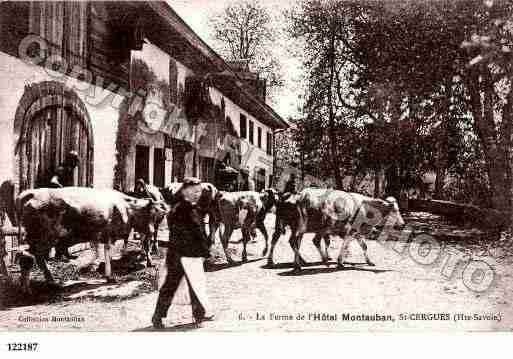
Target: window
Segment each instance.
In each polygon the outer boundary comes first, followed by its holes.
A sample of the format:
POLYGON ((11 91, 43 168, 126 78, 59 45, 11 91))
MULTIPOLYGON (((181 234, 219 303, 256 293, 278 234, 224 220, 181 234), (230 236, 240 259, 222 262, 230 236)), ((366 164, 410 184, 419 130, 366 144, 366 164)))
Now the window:
POLYGON ((247 120, 245 115, 241 114, 240 115, 240 137, 243 138, 247 138, 247 120))
POLYGON ((142 145, 136 145, 135 166, 135 179, 143 179, 146 183, 150 183, 149 180, 149 147, 142 145))
POLYGON ((200 168, 200 172, 199 176, 202 181, 205 182, 214 182, 214 159, 212 158, 205 157, 199 156, 200 168))
POLYGON ((62 55, 69 68, 73 68, 75 65, 84 66, 88 56, 87 52, 88 48, 88 30, 89 24, 88 10, 89 4, 86 2, 76 2, 31 2, 30 7, 29 30, 30 33, 39 35, 46 40, 51 55, 62 55))
POLYGON ((164 148, 154 148, 154 156, 153 179, 153 185, 159 187, 164 187, 165 183, 165 152, 164 148))
POLYGON ((266 150, 267 154, 272 156, 273 155, 272 151, 273 141, 273 137, 271 132, 267 132, 267 136, 266 140, 267 140, 266 146, 266 150))
POLYGON ((254 122, 250 120, 249 123, 249 142, 252 144, 254 144, 254 122))
POLYGON ((257 144, 259 148, 262 148, 262 130, 259 126, 258 128, 257 139, 257 144))
POLYGON ((255 183, 256 191, 261 192, 264 188, 265 190, 266 173, 265 169, 259 169, 256 173, 255 183))
POLYGON ((169 82, 170 98, 170 102, 173 104, 178 104, 178 71, 177 67, 176 62, 175 60, 170 58, 169 61, 169 82))

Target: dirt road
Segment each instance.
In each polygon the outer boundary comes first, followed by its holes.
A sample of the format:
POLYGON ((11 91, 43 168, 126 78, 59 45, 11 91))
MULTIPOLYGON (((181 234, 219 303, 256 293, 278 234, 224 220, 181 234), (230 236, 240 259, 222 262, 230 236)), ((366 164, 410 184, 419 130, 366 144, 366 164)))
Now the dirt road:
MULTIPOLYGON (((186 324, 192 321, 186 291, 179 293, 165 323, 169 330, 230 331, 420 331, 427 329, 441 331, 463 330, 480 331, 513 329, 512 256, 500 247, 484 252, 464 243, 446 244, 439 259, 430 265, 421 265, 414 260, 408 247, 405 243, 368 241, 370 258, 376 263, 375 267, 364 266, 360 248, 353 243, 348 261, 354 264, 343 270, 337 269, 333 261, 329 267, 319 264, 320 257, 311 240, 312 235, 306 235, 301 246, 306 261, 314 262, 298 273, 291 268, 293 255, 285 236, 280 241, 275 252, 276 267, 268 268, 265 260, 260 258, 263 242, 261 237, 249 245, 249 263, 230 267, 220 262, 213 265, 208 273, 209 291, 217 316, 215 321, 203 323, 200 327, 186 324), (441 275, 445 256, 448 250, 468 253, 475 259, 486 259, 495 271, 495 279, 491 288, 481 294, 469 290, 461 278, 462 266, 457 267, 452 279, 448 280, 441 275), (397 249, 404 248, 402 255, 397 249)), ((147 331, 151 329, 150 320, 158 292, 144 293, 129 299, 138 281, 108 287, 100 281, 63 301, 20 307, 13 307, 0 312, 1 330, 147 331), (88 289, 92 295, 79 295, 88 289)), ((329 248, 330 253, 335 259, 340 241, 335 240, 329 248)), ((232 243, 231 248, 239 248, 240 244, 232 243)), ((272 227, 272 218, 268 218, 268 223, 272 227)))

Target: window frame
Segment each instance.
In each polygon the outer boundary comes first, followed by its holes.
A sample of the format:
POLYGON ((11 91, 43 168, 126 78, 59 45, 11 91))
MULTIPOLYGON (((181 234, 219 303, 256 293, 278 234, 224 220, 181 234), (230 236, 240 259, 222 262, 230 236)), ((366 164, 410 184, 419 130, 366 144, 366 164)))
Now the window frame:
POLYGON ((240 117, 239 128, 240 134, 240 138, 246 139, 247 137, 247 117, 243 114, 241 112, 240 117))

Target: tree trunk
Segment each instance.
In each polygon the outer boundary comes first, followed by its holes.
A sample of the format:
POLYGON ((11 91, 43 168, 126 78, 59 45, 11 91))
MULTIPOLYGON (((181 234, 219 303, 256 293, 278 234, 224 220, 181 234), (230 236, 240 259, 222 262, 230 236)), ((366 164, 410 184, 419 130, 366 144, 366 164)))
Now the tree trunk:
POLYGON ((385 170, 386 185, 385 192, 386 196, 392 196, 396 198, 399 198, 401 187, 401 183, 400 179, 398 165, 394 164, 390 166, 385 170))
POLYGON ((503 151, 499 145, 499 137, 495 127, 493 101, 494 90, 492 85, 474 75, 472 83, 469 85, 472 104, 472 112, 480 141, 482 146, 485 157, 492 196, 491 200, 493 208, 497 210, 510 213, 511 209, 512 198, 511 183, 508 182, 508 178, 511 178, 511 167, 508 163, 509 159, 503 148, 503 151), (479 84, 483 85, 481 90, 479 84), (480 97, 484 98, 483 102, 480 97))
POLYGON ((507 195, 510 199, 509 205, 510 215, 508 219, 509 224, 508 229, 511 230, 513 225, 513 167, 512 169, 513 159, 513 121, 512 117, 513 113, 513 90, 510 90, 507 97, 507 101, 503 109, 503 118, 501 130, 502 142, 502 149, 505 161, 506 183, 506 187, 507 195))
POLYGON ((445 176, 448 165, 449 139, 448 129, 449 125, 447 122, 450 117, 450 106, 451 88, 452 84, 450 81, 446 81, 444 86, 443 109, 440 114, 441 115, 439 119, 442 121, 440 127, 440 133, 436 161, 436 171, 434 195, 434 199, 442 199, 442 192, 445 179, 445 176))
POLYGON ((380 192, 380 170, 377 168, 375 168, 374 171, 374 197, 376 198, 380 198, 381 193, 380 192))
POLYGON ((340 190, 344 190, 343 177, 340 170, 338 158, 337 143, 337 132, 335 118, 336 118, 334 98, 334 78, 336 74, 335 61, 335 37, 336 29, 334 25, 331 26, 330 51, 329 55, 330 57, 330 75, 328 95, 329 117, 329 135, 330 143, 331 161, 332 169, 336 184, 336 189, 340 190))
POLYGON ((435 188, 433 199, 442 199, 442 193, 445 177, 445 173, 446 171, 445 166, 438 164, 436 169, 435 188))

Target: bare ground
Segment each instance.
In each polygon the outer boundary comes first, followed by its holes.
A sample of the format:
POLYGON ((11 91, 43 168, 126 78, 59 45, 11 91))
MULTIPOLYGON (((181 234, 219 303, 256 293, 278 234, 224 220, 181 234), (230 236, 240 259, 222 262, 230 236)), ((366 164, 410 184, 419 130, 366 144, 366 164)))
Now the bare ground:
MULTIPOLYGON (((219 242, 214 250, 217 260, 212 263, 207 274, 210 296, 217 315, 215 321, 193 325, 187 292, 183 290, 178 293, 165 323, 169 331, 197 330, 204 331, 419 331, 426 330, 449 331, 457 330, 478 331, 513 330, 512 252, 510 239, 494 240, 476 230, 459 228, 444 222, 439 218, 416 212, 407 218, 410 229, 432 233, 443 248, 437 260, 428 266, 415 262, 429 252, 398 241, 368 241, 370 258, 376 263, 375 267, 365 266, 360 248, 353 241, 348 266, 341 271, 333 261, 328 267, 321 264, 319 255, 312 243, 312 234, 304 237, 301 250, 309 264, 299 272, 293 270, 292 264, 293 254, 287 240, 289 233, 280 239, 275 251, 275 267, 269 268, 261 257, 264 239, 260 236, 248 245, 249 263, 231 266, 225 264, 219 242), (443 277, 442 272, 449 251, 465 254, 476 260, 485 260, 495 271, 494 282, 488 290, 480 293, 469 290, 462 279, 463 264, 458 265, 451 278, 443 277), (420 314, 447 313, 449 320, 421 320, 420 314), (388 321, 365 320, 361 315, 391 315, 388 321), (466 320, 455 320, 460 313, 468 316, 466 320), (349 319, 344 319, 344 313, 349 314, 349 319)), ((4 285, 2 296, 5 310, 0 311, 1 330, 104 331, 151 331, 150 320, 156 300, 156 273, 154 269, 145 269, 136 261, 118 260, 114 268, 120 283, 108 286, 96 272, 79 269, 91 258, 91 253, 83 252, 77 266, 54 264, 53 272, 64 281, 65 287, 57 292, 48 290, 39 277, 33 282, 34 296, 20 296, 16 286, 4 285), (65 320, 55 321, 53 317, 65 320)), ((161 247, 161 256, 153 258, 159 263, 159 275, 161 283, 165 270, 162 259, 166 249, 161 247)), ((340 240, 333 240, 328 252, 335 258, 340 244, 340 240)), ((240 243, 231 243, 230 248, 240 260, 240 243)), ((267 226, 272 234, 273 216, 268 216, 267 226)), ((240 238, 240 232, 236 231, 233 240, 240 238)), ((164 239, 168 234, 164 229, 161 234, 164 239)))

